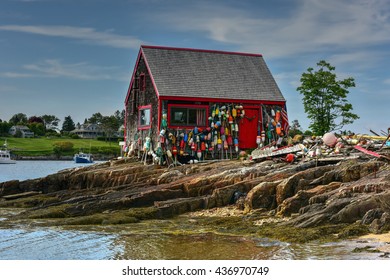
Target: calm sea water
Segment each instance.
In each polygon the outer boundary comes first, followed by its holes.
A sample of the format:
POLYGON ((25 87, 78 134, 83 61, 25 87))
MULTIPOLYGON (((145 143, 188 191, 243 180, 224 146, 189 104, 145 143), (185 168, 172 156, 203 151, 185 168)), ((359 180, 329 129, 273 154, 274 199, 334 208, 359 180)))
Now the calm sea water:
POLYGON ((14 164, 0 164, 0 182, 12 180, 22 180, 33 179, 43 177, 57 172, 64 169, 71 168, 79 167, 85 165, 91 165, 89 164, 77 164, 72 161, 49 161, 21 160, 14 164))
POLYGON ((315 243, 301 244, 292 244, 270 240, 266 238, 256 238, 237 236, 226 236, 209 233, 187 235, 167 234, 133 233, 129 227, 128 232, 108 233, 101 231, 69 230, 58 228, 34 228, 25 227, 17 229, 0 228, 0 260, 74 260, 145 259, 149 260, 170 259, 192 260, 196 259, 213 260, 227 259, 232 260, 251 260, 258 259, 291 260, 297 259, 306 260, 341 260, 346 259, 350 260, 359 259, 369 260, 382 259, 383 253, 353 252, 355 248, 374 247, 382 245, 376 242, 362 243, 358 241, 346 241, 322 244, 315 243))
MULTIPOLYGON (((377 247, 383 244, 372 241, 363 242, 355 240, 321 244, 315 242, 306 244, 294 244, 261 238, 238 236, 226 236, 209 233, 181 234, 167 234, 162 230, 170 220, 150 221, 117 227, 84 227, 78 230, 55 227, 43 227, 26 225, 10 228, 3 226, 1 221, 5 221, 7 214, 15 210, 9 209, 0 209, 0 260, 96 260, 119 259, 250 259, 366 259, 382 259, 383 253, 353 252, 355 248, 368 247, 377 247)), ((45 176, 63 169, 82 166, 71 161, 19 161, 14 165, 0 165, 0 182, 14 179, 23 180, 45 176)), ((176 232, 181 232, 179 227, 176 232)))

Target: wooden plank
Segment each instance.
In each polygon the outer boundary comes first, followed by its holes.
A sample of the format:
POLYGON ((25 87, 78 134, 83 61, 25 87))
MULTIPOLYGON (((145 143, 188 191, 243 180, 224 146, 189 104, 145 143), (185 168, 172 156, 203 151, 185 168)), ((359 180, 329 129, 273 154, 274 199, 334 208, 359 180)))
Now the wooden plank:
POLYGON ((355 145, 354 148, 366 154, 379 158, 382 156, 377 153, 372 151, 370 151, 358 145, 355 145))

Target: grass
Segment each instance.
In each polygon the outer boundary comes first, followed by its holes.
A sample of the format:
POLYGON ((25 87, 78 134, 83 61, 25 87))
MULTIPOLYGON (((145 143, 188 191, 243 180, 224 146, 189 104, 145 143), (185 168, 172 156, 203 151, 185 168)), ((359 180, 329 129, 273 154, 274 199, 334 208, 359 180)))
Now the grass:
POLYGON ((1 145, 7 139, 8 148, 12 151, 13 154, 20 156, 49 156, 53 154, 53 144, 56 142, 68 141, 74 144, 73 151, 68 154, 72 155, 80 150, 88 153, 91 147, 91 153, 96 154, 120 154, 120 148, 117 142, 109 142, 101 141, 93 139, 75 139, 62 137, 48 138, 44 137, 40 138, 16 138, 10 137, 6 138, 2 137, 1 136, 0 141, 1 145))

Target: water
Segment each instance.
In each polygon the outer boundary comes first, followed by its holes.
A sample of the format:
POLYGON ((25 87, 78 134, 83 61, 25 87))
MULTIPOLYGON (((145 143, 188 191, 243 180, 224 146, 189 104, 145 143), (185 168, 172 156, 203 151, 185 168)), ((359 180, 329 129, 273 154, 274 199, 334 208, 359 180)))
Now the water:
MULTIPOLYGON (((119 226, 83 227, 73 228, 47 227, 40 227, 36 225, 20 225, 16 227, 8 228, 1 224, 13 210, 9 209, 0 209, 0 260, 97 260, 120 259, 217 259, 247 260, 254 259, 348 259, 383 259, 383 253, 365 251, 358 253, 352 252, 356 248, 370 247, 375 248, 387 244, 374 241, 349 240, 333 243, 321 244, 317 242, 312 242, 305 244, 293 244, 257 237, 220 235, 201 231, 191 234, 182 234, 180 228, 174 229, 179 233, 171 234, 163 232, 170 220, 146 221, 141 223, 119 226)), ((19 161, 14 165, 0 165, 0 182, 15 179, 21 180, 37 178, 53 173, 63 169, 83 166, 70 161, 19 161)))
POLYGON ((375 252, 371 253, 367 252, 353 253, 354 248, 373 247, 381 246, 380 242, 370 241, 361 242, 357 240, 320 244, 316 242, 305 244, 294 244, 261 238, 219 235, 211 233, 195 234, 166 234, 132 233, 130 227, 127 233, 120 232, 112 233, 102 231, 71 230, 56 228, 25 228, 0 229, 0 260, 82 260, 139 259, 156 260, 163 259, 198 260, 218 260, 222 259, 239 260, 271 259, 276 260, 310 259, 315 260, 348 260, 361 259, 368 260, 383 259, 383 253, 375 252))
POLYGON ((22 180, 33 179, 43 177, 57 172, 64 169, 71 168, 79 167, 91 164, 77 164, 72 161, 49 161, 21 160, 14 164, 0 164, 0 182, 12 180, 22 180))
POLYGON ((0 260, 73 260, 77 259, 90 260, 96 260, 113 259, 118 252, 120 254, 121 248, 114 245, 115 235, 109 235, 98 233, 86 233, 78 231, 73 231, 45 228, 37 228, 33 229, 0 229, 0 260))

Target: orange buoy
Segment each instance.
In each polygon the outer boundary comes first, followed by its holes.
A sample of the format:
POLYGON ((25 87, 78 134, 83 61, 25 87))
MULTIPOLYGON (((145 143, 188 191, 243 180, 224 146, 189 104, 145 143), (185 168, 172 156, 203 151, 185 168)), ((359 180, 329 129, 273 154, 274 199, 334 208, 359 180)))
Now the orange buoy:
POLYGON ((280 112, 278 109, 275 114, 275 121, 278 122, 280 121, 280 112))
POLYGON ((282 134, 282 130, 281 125, 282 124, 278 123, 276 125, 276 133, 280 136, 282 134))

